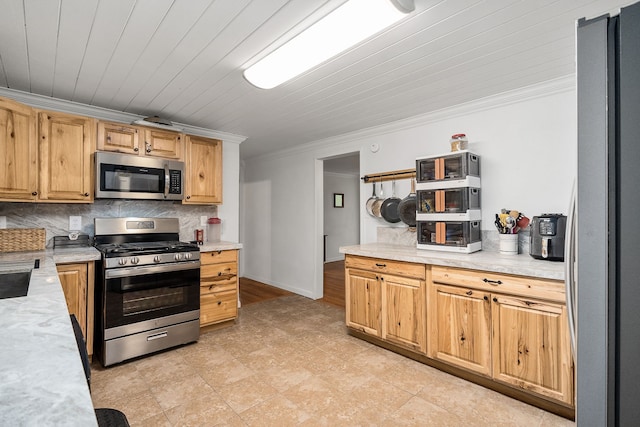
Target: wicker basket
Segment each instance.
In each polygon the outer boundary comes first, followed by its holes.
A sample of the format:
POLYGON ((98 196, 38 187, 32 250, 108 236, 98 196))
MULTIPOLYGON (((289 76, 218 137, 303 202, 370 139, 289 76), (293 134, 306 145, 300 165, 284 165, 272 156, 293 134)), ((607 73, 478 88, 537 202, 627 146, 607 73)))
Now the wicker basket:
POLYGON ((26 228, 24 229, 0 229, 0 252, 15 252, 24 251, 45 250, 46 232, 44 228, 26 228))

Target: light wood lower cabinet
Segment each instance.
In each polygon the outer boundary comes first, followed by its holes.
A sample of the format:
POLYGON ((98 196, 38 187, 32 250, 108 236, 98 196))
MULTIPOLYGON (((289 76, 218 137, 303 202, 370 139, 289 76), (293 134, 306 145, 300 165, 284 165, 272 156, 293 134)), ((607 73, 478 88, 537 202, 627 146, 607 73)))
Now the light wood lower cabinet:
POLYGON ((453 268, 432 266, 431 271, 431 281, 428 294, 429 305, 428 316, 430 327, 428 355, 433 358, 482 374, 525 391, 538 394, 573 406, 573 370, 562 282, 453 268))
POLYGON ((348 255, 345 260, 346 274, 346 320, 347 326, 411 349, 422 352, 426 352, 425 307, 425 265, 383 260, 348 255))
POLYGON ((471 289, 440 285, 432 285, 429 297, 429 316, 431 329, 429 356, 486 375, 491 375, 491 313, 490 294, 484 292, 471 289))
POLYGON ((58 276, 62 286, 66 301, 69 313, 75 315, 85 338, 88 353, 91 357, 93 350, 94 308, 94 262, 86 263, 57 264, 58 276))
POLYGON ((348 326, 358 329, 375 336, 381 336, 381 288, 377 274, 373 272, 348 268, 346 276, 346 321, 348 326))
POLYGON ((494 295, 492 301, 493 349, 493 378, 513 385, 519 388, 537 393, 569 404, 573 404, 573 370, 568 339, 566 309, 564 305, 531 299, 499 295, 494 295))
POLYGON ((238 254, 237 250, 202 252, 201 257, 200 314, 200 323, 201 327, 235 319, 238 314, 238 291, 237 272, 238 254))
POLYGON ((547 409, 549 401, 567 408, 574 407, 574 369, 570 349, 563 283, 559 281, 455 268, 434 266, 347 255, 345 260, 346 324, 350 329, 409 351, 425 363, 433 363, 435 367, 449 366, 460 375, 501 390, 513 390, 514 396, 527 398, 547 409))

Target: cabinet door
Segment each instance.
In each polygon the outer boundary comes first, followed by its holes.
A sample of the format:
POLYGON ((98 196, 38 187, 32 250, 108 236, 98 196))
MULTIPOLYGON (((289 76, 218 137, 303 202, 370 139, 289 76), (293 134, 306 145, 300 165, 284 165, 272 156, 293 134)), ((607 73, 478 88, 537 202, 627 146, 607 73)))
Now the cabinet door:
POLYGON ((90 118, 52 112, 40 112, 39 116, 40 190, 40 199, 45 201, 92 202, 93 198, 92 184, 93 180, 91 156, 95 146, 95 121, 90 118))
POLYGON ((67 264, 57 265, 58 276, 62 286, 68 308, 70 314, 75 314, 81 327, 86 343, 89 356, 93 354, 94 309, 94 262, 87 263, 67 264))
POLYGON ((31 108, 11 100, 0 98, 0 200, 13 201, 31 201, 36 199, 37 193, 37 148, 35 111, 31 108))
POLYGON ((363 270, 347 269, 346 276, 346 322, 347 326, 357 329, 375 336, 381 336, 381 292, 379 278, 375 273, 363 270))
POLYGON ((132 154, 139 154, 139 128, 133 126, 115 123, 105 122, 98 122, 97 150, 108 151, 132 154))
POLYGON ((176 159, 181 159, 183 155, 182 134, 174 132, 154 129, 144 129, 144 143, 145 149, 144 154, 148 156, 157 157, 176 159))
POLYGON ((385 275, 380 278, 382 289, 382 338, 424 353, 426 349, 425 284, 424 280, 419 280, 390 275, 385 275))
POLYGON ((573 370, 569 345, 566 310, 564 305, 520 298, 494 295, 492 301, 493 343, 493 375, 495 379, 514 385, 522 389, 535 392, 573 405, 573 370))
POLYGON ((185 160, 186 165, 185 190, 185 199, 183 203, 199 204, 214 203, 222 203, 222 141, 219 140, 187 135, 185 149, 186 153, 185 160))
POLYGON ((432 330, 432 335, 430 341, 430 356, 437 359, 483 374, 491 375, 491 314, 490 295, 485 292, 470 289, 439 285, 435 285, 430 295, 429 319, 432 330))

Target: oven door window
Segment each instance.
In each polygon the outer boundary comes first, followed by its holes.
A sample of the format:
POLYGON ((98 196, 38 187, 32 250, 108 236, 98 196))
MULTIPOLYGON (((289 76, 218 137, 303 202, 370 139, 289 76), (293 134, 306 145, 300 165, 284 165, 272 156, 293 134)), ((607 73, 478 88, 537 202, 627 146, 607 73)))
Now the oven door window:
POLYGON ((106 279, 106 292, 105 323, 106 329, 135 323, 143 321, 199 309, 199 289, 200 273, 199 267, 195 269, 112 278, 106 279))

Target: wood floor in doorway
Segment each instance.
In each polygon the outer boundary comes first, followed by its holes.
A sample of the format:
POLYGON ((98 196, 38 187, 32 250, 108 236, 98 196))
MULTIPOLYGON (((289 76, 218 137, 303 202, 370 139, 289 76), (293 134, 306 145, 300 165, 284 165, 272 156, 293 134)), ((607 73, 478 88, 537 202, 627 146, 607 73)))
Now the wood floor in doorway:
MULTIPOLYGON (((321 301, 341 307, 345 307, 344 270, 344 261, 338 261, 334 262, 324 263, 323 294, 321 301)), ((275 287, 247 278, 241 277, 239 280, 240 301, 243 306, 284 296, 292 295, 291 292, 275 287)))

